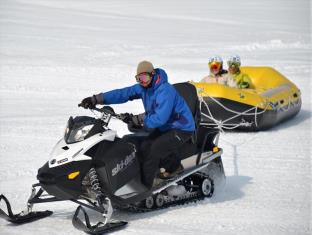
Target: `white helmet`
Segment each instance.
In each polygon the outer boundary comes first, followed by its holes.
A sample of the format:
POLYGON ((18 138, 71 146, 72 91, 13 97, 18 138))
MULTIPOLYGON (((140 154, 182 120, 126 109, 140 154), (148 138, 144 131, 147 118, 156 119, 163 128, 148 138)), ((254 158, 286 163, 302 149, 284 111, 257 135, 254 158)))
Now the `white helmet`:
POLYGON ((221 57, 219 56, 214 56, 210 58, 208 64, 210 64, 214 62, 217 62, 223 64, 223 61, 221 57))
POLYGON ((227 61, 228 65, 230 64, 234 64, 240 66, 241 64, 241 60, 239 56, 237 55, 233 55, 229 57, 227 61))

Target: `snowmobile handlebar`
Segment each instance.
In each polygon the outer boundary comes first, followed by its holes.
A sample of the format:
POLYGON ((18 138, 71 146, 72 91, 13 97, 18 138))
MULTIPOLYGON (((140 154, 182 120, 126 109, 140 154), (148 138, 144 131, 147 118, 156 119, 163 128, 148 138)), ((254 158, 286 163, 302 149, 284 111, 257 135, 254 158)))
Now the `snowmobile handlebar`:
POLYGON ((94 110, 97 111, 106 115, 110 115, 110 116, 120 120, 123 121, 124 119, 121 114, 116 114, 113 108, 109 106, 104 106, 101 108, 94 107, 94 108, 90 110, 94 110))
POLYGON ((128 127, 128 128, 131 132, 135 132, 142 131, 142 128, 137 128, 132 124, 134 123, 130 123, 126 121, 125 120, 125 114, 116 114, 114 110, 111 106, 104 106, 100 108, 95 107, 91 108, 90 109, 90 110, 99 112, 103 114, 103 118, 105 119, 107 124, 110 122, 111 117, 113 117, 117 119, 126 123, 127 123, 128 127), (107 118, 108 116, 108 120, 107 118))
POLYGON ((103 106, 102 108, 98 108, 94 107, 95 108, 91 109, 102 113, 109 114, 113 116, 117 116, 116 115, 113 109, 114 108, 112 108, 109 106, 103 106))

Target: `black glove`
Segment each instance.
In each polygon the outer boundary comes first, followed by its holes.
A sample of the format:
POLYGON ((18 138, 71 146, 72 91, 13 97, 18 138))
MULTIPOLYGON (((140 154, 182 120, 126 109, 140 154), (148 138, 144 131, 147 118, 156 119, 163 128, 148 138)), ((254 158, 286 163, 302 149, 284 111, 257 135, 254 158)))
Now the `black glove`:
POLYGON ((132 126, 142 127, 144 123, 144 121, 145 113, 140 114, 136 115, 135 115, 128 113, 123 113, 119 115, 121 120, 126 123, 129 124, 134 125, 132 126))
POLYGON ((133 114, 132 120, 132 124, 133 122, 134 126, 142 127, 144 124, 145 113, 140 113, 142 114, 134 115, 133 114))
POLYGON ((127 124, 128 124, 132 121, 133 115, 134 114, 126 113, 122 113, 120 114, 119 115, 120 119, 127 124))
POLYGON ((81 102, 81 103, 77 105, 80 107, 82 107, 86 109, 94 109, 97 103, 97 101, 95 97, 96 96, 92 96, 90 97, 84 98, 81 102))

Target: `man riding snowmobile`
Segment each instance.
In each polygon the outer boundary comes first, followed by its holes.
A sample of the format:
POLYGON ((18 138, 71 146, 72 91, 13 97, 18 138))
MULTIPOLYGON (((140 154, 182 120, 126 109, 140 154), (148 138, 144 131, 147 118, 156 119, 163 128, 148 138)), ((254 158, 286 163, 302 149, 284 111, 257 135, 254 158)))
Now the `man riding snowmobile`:
POLYGON ((6 209, 0 206, 0 217, 14 224, 28 223, 52 215, 52 211, 33 211, 33 205, 40 203, 46 203, 62 201, 70 201, 79 205, 74 214, 72 221, 74 227, 89 234, 100 234, 124 227, 128 222, 111 219, 114 209, 121 209, 144 212, 211 197, 223 188, 225 181, 225 176, 221 156, 223 151, 218 147, 219 131, 205 126, 200 119, 201 110, 197 96, 196 88, 190 83, 179 83, 172 86, 168 83, 166 73, 161 69, 156 69, 148 62, 141 62, 138 67, 138 84, 127 88, 116 90, 85 98, 79 105, 99 112, 101 116, 92 117, 86 116, 70 117, 67 123, 65 134, 55 145, 50 155, 50 159, 39 169, 37 175, 38 183, 33 184, 30 197, 27 201, 26 209, 19 213, 14 214, 8 199, 0 193, 0 202, 4 202, 6 209), (143 101, 146 112, 140 115, 118 114, 109 105, 96 109, 95 104, 120 103, 140 97, 143 101), (120 138, 115 130, 108 128, 111 118, 118 120, 122 120, 138 127, 143 126, 157 129, 147 136, 140 131, 135 134, 120 138), (170 178, 153 185, 153 180, 160 164, 170 172, 176 172, 170 178), (86 207, 101 215, 101 219, 96 223, 91 223, 86 207), (129 141, 129 136, 141 142, 141 153, 136 143, 129 141))
POLYGON ((155 69, 151 62, 145 61, 138 63, 136 81, 139 83, 132 86, 121 89, 114 90, 89 97, 82 100, 80 106, 87 108, 93 108, 98 104, 118 104, 137 99, 142 99, 145 111, 145 113, 137 115, 127 114, 123 114, 123 120, 127 123, 138 128, 144 127, 150 129, 154 129, 149 135, 140 145, 139 149, 142 172, 142 182, 149 188, 152 188, 155 175, 159 169, 161 161, 167 172, 161 174, 163 178, 171 177, 181 172, 183 168, 180 163, 180 159, 173 154, 175 150, 180 147, 191 138, 195 129, 195 123, 192 113, 184 99, 178 93, 174 87, 168 83, 167 74, 163 69, 157 68, 155 69))

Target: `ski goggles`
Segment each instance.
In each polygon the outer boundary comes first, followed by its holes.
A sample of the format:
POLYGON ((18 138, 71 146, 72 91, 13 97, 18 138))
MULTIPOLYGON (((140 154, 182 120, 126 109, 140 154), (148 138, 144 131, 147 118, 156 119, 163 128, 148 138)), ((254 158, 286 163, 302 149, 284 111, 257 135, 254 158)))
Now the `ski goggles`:
POLYGON ((150 73, 145 72, 140 74, 139 74, 135 76, 137 82, 143 84, 149 83, 152 79, 152 74, 150 73))
POLYGON ((233 61, 229 61, 227 63, 229 68, 230 67, 234 67, 239 68, 240 67, 240 63, 238 62, 233 61))
POLYGON ((211 62, 213 63, 209 63, 208 65, 211 70, 220 70, 222 65, 220 62, 211 62))

